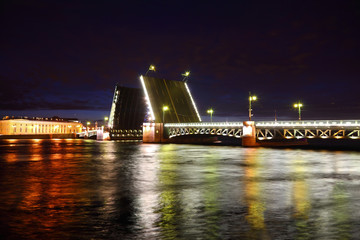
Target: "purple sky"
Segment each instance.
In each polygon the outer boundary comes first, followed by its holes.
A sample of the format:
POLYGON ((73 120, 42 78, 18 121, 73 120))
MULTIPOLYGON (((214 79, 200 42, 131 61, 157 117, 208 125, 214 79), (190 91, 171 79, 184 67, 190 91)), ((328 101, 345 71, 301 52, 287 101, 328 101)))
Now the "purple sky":
POLYGON ((157 66, 156 76, 179 81, 184 70, 192 71, 188 83, 202 116, 210 106, 215 110, 214 120, 246 120, 249 90, 260 98, 253 106, 255 120, 273 119, 275 110, 279 119, 297 119, 297 112, 291 105, 299 100, 304 104, 302 113, 303 119, 360 119, 360 2, 355 0, 340 1, 239 1, 235 4, 225 1, 105 1, 76 0, 62 1, 16 1, 4 0, 0 8, 0 25, 1 29, 0 48, 0 116, 12 115, 76 117, 82 119, 98 120, 109 114, 115 83, 131 87, 140 87, 138 76, 145 73, 150 63, 157 66))

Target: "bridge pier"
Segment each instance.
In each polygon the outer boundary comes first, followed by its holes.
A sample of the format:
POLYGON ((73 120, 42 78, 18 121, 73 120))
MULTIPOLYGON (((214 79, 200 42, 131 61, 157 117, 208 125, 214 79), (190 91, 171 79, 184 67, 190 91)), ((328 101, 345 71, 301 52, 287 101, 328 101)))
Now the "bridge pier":
POLYGON ((162 123, 143 123, 143 143, 158 143, 167 142, 167 139, 164 139, 164 124, 162 123))
POLYGON ((244 121, 243 123, 243 127, 242 146, 245 147, 257 147, 261 145, 256 141, 256 129, 255 122, 253 121, 244 121))

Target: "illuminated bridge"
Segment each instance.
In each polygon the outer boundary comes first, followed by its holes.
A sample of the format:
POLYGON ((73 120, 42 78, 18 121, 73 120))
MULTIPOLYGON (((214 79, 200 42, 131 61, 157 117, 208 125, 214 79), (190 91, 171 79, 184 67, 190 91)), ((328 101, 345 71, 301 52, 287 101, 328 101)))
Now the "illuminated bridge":
POLYGON ((308 139, 343 139, 360 140, 360 120, 317 120, 315 121, 264 121, 254 122, 250 121, 240 122, 208 122, 186 123, 168 123, 164 124, 164 139, 169 139, 169 142, 176 142, 176 138, 188 136, 202 136, 227 137, 239 139, 239 143, 245 146, 270 146, 293 145, 306 145, 308 139))
MULTIPOLYGON (((339 139, 343 138, 360 139, 360 120, 323 120, 321 121, 317 120, 315 121, 267 121, 255 122, 257 140, 282 139, 280 138, 289 139, 294 138, 298 139, 303 138, 332 138, 339 139)), ((165 127, 168 137, 170 138, 187 135, 216 135, 239 138, 243 137, 243 122, 201 122, 197 123, 166 123, 165 127)))
MULTIPOLYGON (((360 120, 325 120, 303 121, 260 121, 256 122, 252 121, 236 122, 202 122, 195 103, 186 82, 180 81, 173 81, 145 76, 141 76, 140 80, 144 91, 149 117, 147 122, 143 124, 143 142, 172 142, 185 143, 220 142, 231 139, 232 143, 239 144, 243 146, 277 146, 300 145, 307 145, 310 141, 319 140, 330 143, 322 139, 336 140, 338 143, 360 139, 360 120)), ((355 141, 356 143, 360 145, 360 141, 355 141)))

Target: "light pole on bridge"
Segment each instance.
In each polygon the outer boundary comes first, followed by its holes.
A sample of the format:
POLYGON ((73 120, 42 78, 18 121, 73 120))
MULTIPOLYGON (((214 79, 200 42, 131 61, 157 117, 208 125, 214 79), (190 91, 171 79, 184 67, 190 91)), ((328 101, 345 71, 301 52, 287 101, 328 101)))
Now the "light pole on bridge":
POLYGON ((301 107, 303 107, 303 104, 299 102, 295 104, 294 103, 294 108, 298 108, 299 117, 299 121, 301 121, 301 107))
POLYGON ((252 113, 252 101, 256 101, 257 99, 257 97, 255 96, 251 96, 251 92, 249 92, 249 121, 251 121, 252 113))
POLYGON ((105 130, 108 126, 107 125, 107 123, 109 119, 106 115, 104 118, 104 120, 105 130))
POLYGON ((211 107, 208 111, 207 109, 207 113, 210 114, 211 121, 212 123, 212 116, 214 112, 214 111, 211 107))
POLYGON ((163 114, 163 123, 165 123, 165 112, 169 110, 169 107, 167 106, 163 106, 162 110, 163 114))

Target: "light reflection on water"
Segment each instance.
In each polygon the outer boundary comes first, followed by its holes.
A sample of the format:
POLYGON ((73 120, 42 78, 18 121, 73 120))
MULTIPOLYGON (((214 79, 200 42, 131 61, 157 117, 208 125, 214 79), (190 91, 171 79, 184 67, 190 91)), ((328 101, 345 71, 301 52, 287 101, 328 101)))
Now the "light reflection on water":
POLYGON ((91 238, 98 239, 356 239, 360 238, 360 152, 249 148, 217 146, 143 144, 86 140, 1 140, 0 145, 0 235, 13 239, 87 239, 91 238))

